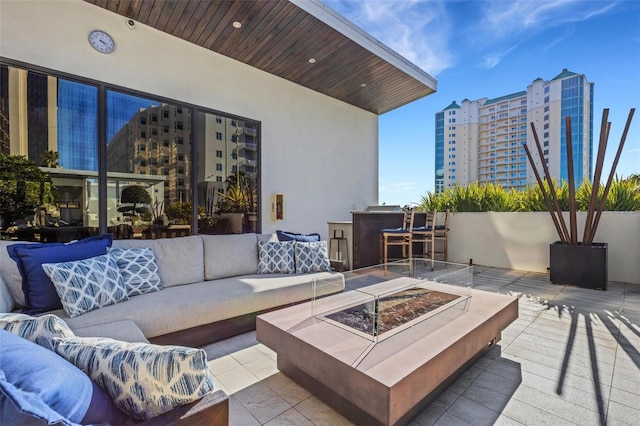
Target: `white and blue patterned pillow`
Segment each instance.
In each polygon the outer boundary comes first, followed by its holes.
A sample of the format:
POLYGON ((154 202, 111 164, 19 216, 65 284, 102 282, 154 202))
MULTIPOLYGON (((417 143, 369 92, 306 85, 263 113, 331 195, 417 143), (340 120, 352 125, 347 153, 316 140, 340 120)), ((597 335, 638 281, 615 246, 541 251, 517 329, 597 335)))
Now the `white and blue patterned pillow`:
POLYGON ((163 288, 158 271, 158 267, 153 250, 149 247, 143 248, 131 248, 127 249, 113 248, 108 248, 108 253, 114 257, 123 277, 128 296, 134 296, 161 290, 163 288))
POLYGON ((206 353, 204 350, 177 346, 162 346, 143 343, 128 343, 106 338, 53 338, 54 351, 85 372, 96 383, 111 396, 116 406, 135 419, 143 420, 151 418, 171 410, 177 406, 187 404, 196 400, 211 392, 214 388, 213 379, 208 369, 206 353))
POLYGON ((258 241, 259 255, 258 274, 273 273, 283 273, 290 274, 295 273, 295 268, 294 251, 295 241, 271 242, 258 241))
POLYGON ((42 267, 53 283, 62 303, 65 312, 72 318, 95 309, 124 301, 128 299, 122 275, 114 258, 109 255, 102 255, 83 260, 57 263, 43 263, 42 267))
POLYGON ((296 242, 295 249, 295 255, 296 273, 325 272, 330 272, 331 270, 330 262, 328 254, 326 241, 320 241, 318 242, 296 242))
POLYGON ((40 345, 51 350, 51 337, 74 337, 75 335, 66 323, 60 318, 51 314, 35 317, 29 315, 17 313, 0 313, 0 328, 8 332, 40 345))

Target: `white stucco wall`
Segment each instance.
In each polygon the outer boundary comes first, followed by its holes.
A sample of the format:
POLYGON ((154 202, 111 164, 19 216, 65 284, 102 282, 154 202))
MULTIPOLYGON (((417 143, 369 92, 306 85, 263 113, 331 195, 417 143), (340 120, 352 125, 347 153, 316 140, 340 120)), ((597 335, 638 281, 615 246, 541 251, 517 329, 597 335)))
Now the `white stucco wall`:
POLYGON ((36 0, 1 0, 0 5, 0 57, 11 59, 174 99, 260 121, 262 125, 262 153, 261 166, 262 188, 262 232, 270 232, 279 229, 301 232, 319 232, 326 239, 327 220, 350 220, 350 211, 378 202, 378 119, 376 115, 312 91, 138 23, 135 29, 128 28, 124 17, 79 0, 40 1, 36 0), (116 50, 107 56, 92 49, 87 40, 89 32, 96 29, 105 30, 115 39, 116 50), (270 197, 275 192, 285 194, 285 221, 271 222, 270 197))
MULTIPOLYGON (((448 241, 448 260, 453 262, 468 263, 471 258, 474 264, 527 271, 546 272, 549 265, 549 243, 559 240, 549 212, 523 213, 490 213, 455 213, 450 216, 450 229, 448 241)), ((603 212, 594 241, 608 243, 608 278, 612 281, 640 284, 640 212, 603 212)), ((577 222, 578 240, 582 240, 586 213, 580 211, 577 222)), ((564 216, 568 228, 570 223, 566 212, 564 216)))

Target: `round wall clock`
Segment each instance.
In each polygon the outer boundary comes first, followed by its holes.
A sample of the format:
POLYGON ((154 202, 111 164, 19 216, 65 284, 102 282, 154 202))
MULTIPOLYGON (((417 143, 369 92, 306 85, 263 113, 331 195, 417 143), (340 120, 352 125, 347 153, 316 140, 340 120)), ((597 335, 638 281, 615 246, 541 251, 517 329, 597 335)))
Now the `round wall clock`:
POLYGON ((98 52, 107 54, 113 52, 115 47, 115 43, 110 35, 103 31, 96 30, 89 33, 89 42, 93 48, 97 50, 98 52))

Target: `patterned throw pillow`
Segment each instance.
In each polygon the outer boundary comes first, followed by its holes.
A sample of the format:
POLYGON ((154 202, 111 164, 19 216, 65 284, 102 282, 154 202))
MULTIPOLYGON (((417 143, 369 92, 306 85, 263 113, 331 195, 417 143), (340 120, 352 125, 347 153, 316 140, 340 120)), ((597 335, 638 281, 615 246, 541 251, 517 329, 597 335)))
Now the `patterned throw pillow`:
POLYGON ((326 241, 320 241, 318 242, 296 242, 295 249, 295 255, 296 273, 325 272, 325 271, 330 272, 331 268, 328 254, 326 241))
POLYGON ((51 337, 74 337, 75 335, 65 322, 57 316, 50 314, 37 317, 16 313, 0 313, 0 329, 6 330, 10 333, 36 343, 51 350, 51 337))
POLYGON ((258 274, 273 273, 283 273, 290 274, 295 273, 294 248, 295 244, 295 241, 276 242, 268 242, 258 241, 259 255, 258 274))
POLYGON ((57 263, 44 263, 42 267, 53 283, 59 296, 65 311, 72 318, 92 310, 120 302, 128 299, 122 275, 114 258, 109 255, 102 255, 83 260, 57 263))
POLYGON ((143 343, 128 343, 106 338, 54 338, 54 351, 88 374, 91 378, 95 382, 111 396, 118 407, 136 419, 142 420, 151 418, 173 409, 177 406, 187 404, 196 400, 211 392, 214 387, 213 380, 208 369, 205 350, 176 346, 161 346, 143 343))
POLYGON ((161 283, 156 260, 153 250, 149 247, 143 248, 131 248, 127 249, 113 248, 108 249, 109 254, 115 259, 123 277, 128 296, 134 296, 161 290, 163 287, 161 283))

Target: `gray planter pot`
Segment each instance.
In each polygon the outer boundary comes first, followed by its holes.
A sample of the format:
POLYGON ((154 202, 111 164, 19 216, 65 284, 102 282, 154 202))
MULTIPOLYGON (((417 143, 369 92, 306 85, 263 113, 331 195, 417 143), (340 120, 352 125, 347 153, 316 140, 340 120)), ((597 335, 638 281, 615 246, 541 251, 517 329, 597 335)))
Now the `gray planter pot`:
POLYGON ((560 284, 569 284, 581 287, 606 290, 608 278, 607 263, 607 243, 593 243, 589 246, 561 244, 558 240, 550 245, 550 282, 560 284))

